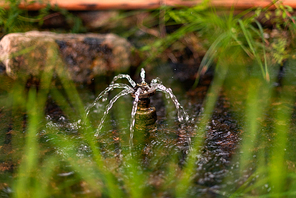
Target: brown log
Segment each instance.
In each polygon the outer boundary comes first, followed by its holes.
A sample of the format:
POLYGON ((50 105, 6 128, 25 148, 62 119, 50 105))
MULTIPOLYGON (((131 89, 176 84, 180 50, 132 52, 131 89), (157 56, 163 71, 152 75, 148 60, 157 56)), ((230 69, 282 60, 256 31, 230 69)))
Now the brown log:
MULTIPOLYGON (((38 3, 28 3, 33 1, 31 0, 27 0, 26 3, 22 3, 18 6, 23 9, 33 10, 37 10, 42 8, 49 4, 52 6, 58 6, 58 7, 70 10, 95 10, 118 9, 148 9, 157 8, 163 5, 179 7, 177 6, 193 6, 199 4, 203 2, 203 0, 46 0, 44 4, 38 3)), ((271 5, 272 0, 213 0, 209 3, 213 6, 218 7, 232 7, 240 9, 245 9, 253 7, 265 7, 271 5)), ((283 4, 296 8, 296 0, 282 0, 283 4)), ((9 4, 4 1, 6 0, 0 0, 0 7, 4 7, 8 8, 9 4)))

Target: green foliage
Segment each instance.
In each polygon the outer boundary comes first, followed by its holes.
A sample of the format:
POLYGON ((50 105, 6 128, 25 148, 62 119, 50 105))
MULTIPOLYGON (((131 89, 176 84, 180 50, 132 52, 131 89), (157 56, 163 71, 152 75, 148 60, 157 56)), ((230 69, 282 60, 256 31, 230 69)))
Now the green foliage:
POLYGON ((272 43, 272 47, 275 52, 274 51, 273 57, 278 64, 282 64, 283 62, 283 60, 285 60, 290 57, 289 56, 288 51, 286 50, 287 44, 287 40, 285 38, 281 38, 276 41, 277 42, 272 43))
MULTIPOLYGON (((162 154, 155 155, 150 161, 151 165, 147 166, 142 163, 143 157, 136 152, 132 152, 122 144, 121 158, 107 157, 102 153, 97 140, 93 135, 95 130, 89 119, 85 114, 84 107, 78 92, 63 67, 53 67, 62 64, 56 61, 54 52, 48 63, 51 67, 42 75, 41 81, 38 89, 32 87, 26 91, 24 85, 16 84, 9 94, 9 102, 6 107, 11 107, 19 112, 24 110, 27 114, 25 135, 19 132, 12 137, 22 136, 24 143, 15 145, 14 149, 23 150, 21 160, 13 179, 8 185, 13 184, 13 197, 70 197, 77 193, 85 193, 89 197, 150 197, 156 194, 161 197, 163 192, 169 192, 172 197, 197 197, 191 190, 200 188, 192 176, 197 173, 196 163, 201 147, 204 143, 205 134, 217 100, 222 90, 232 103, 233 110, 238 109, 244 115, 242 141, 233 158, 233 164, 240 163, 236 174, 228 176, 225 180, 226 187, 218 193, 231 197, 239 197, 260 196, 265 197, 291 195, 295 194, 294 185, 295 173, 286 167, 287 160, 296 164, 296 160, 291 158, 295 151, 288 137, 294 137, 292 127, 291 118, 293 111, 295 85, 294 72, 288 73, 283 80, 283 85, 279 90, 272 86, 277 78, 271 78, 271 82, 267 82, 257 75, 256 64, 248 76, 237 75, 239 71, 233 74, 228 71, 234 67, 239 70, 244 70, 243 63, 238 66, 233 60, 231 65, 223 61, 225 57, 220 57, 214 77, 204 103, 204 111, 199 119, 195 138, 187 157, 187 163, 182 167, 178 165, 177 154, 172 152, 169 161, 164 163, 162 154), (79 127, 77 134, 70 134, 58 127, 49 128, 45 126, 45 107, 48 94, 58 103, 67 118, 73 121, 80 120, 84 124, 79 127), (161 171, 165 182, 161 182, 156 190, 150 186, 149 182, 154 171, 161 171), (272 107, 271 112, 274 122, 271 131, 273 138, 271 142, 266 136, 269 132, 265 131, 267 119, 266 114, 272 107), (62 90, 52 85, 52 79, 54 72, 60 80, 62 90), (82 155, 78 155, 80 145, 86 145, 88 152, 82 155), (63 180, 56 174, 69 173, 74 175, 63 180), (267 185, 272 191, 261 190, 267 185), (233 183, 234 179, 243 181, 239 184, 233 183), (42 139, 47 135, 46 144, 42 139), (287 155, 286 150, 290 150, 291 154, 287 155), (232 189, 228 189, 230 181, 232 189), (276 103, 275 107, 272 103, 276 103)), ((229 59, 234 60, 238 58, 236 53, 226 55, 229 59)), ((295 60, 291 60, 286 64, 295 70, 295 60)), ((161 148, 154 150, 161 153, 161 148)), ((74 196, 83 197, 77 194, 74 196)), ((107 141, 103 139, 99 141, 107 141)))
POLYGON ((74 14, 64 9, 61 9, 57 7, 53 10, 56 12, 60 13, 65 17, 67 24, 71 27, 70 30, 71 33, 81 33, 86 32, 86 28, 84 27, 82 22, 81 19, 74 14))
POLYGON ((57 7, 52 8, 49 4, 43 8, 38 11, 37 15, 31 13, 27 10, 18 8, 22 0, 10 0, 6 2, 9 6, 9 8, 0 8, 0 25, 2 34, 6 34, 16 32, 21 32, 33 30, 41 27, 44 21, 52 12, 56 13, 60 13, 61 15, 65 17, 66 22, 70 28, 70 32, 75 33, 85 32, 86 30, 82 23, 81 19, 68 11, 64 9, 61 9, 57 7))
POLYGON ((244 11, 238 14, 234 14, 234 10, 230 10, 227 13, 208 6, 207 1, 202 4, 191 8, 171 9, 173 8, 163 8, 165 11, 165 20, 167 26, 174 25, 180 25, 180 28, 162 38, 157 39, 155 43, 143 47, 141 51, 149 52, 149 57, 143 65, 157 57, 177 42, 186 37, 192 37, 192 33, 196 33, 196 40, 201 42, 204 47, 208 49, 199 67, 199 73, 197 77, 196 84, 200 76, 204 74, 212 64, 219 61, 219 57, 224 53, 229 53, 229 51, 239 51, 245 57, 243 61, 256 61, 262 74, 262 76, 266 81, 270 81, 270 74, 267 61, 274 61, 274 63, 282 64, 289 56, 289 48, 291 48, 294 42, 287 42, 287 34, 294 38, 295 26, 295 17, 291 14, 293 10, 291 7, 284 5, 278 1, 265 8, 255 8, 244 11), (268 30, 263 28, 261 24, 256 20, 260 17, 262 22, 270 21, 274 28, 281 33, 272 38, 266 37, 268 30), (268 9, 272 6, 276 6, 276 10, 272 12, 268 9), (285 33, 286 29, 290 31, 285 33), (265 17, 263 20, 261 16, 265 17))

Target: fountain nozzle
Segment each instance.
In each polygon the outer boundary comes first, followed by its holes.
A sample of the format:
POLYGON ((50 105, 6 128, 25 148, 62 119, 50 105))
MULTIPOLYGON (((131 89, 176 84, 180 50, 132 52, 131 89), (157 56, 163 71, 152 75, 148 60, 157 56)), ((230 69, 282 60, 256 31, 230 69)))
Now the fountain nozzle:
POLYGON ((145 98, 149 98, 149 97, 154 95, 156 91, 155 89, 149 87, 149 86, 146 82, 143 82, 139 84, 138 82, 137 84, 134 88, 135 91, 132 93, 131 94, 134 99, 135 97, 135 93, 140 87, 141 91, 138 97, 139 97, 139 99, 145 98))
POLYGON ((138 83, 134 88, 135 91, 131 94, 133 98, 139 97, 138 98, 138 104, 136 113, 135 118, 135 131, 148 133, 152 131, 155 131, 156 127, 156 119, 157 119, 155 107, 151 107, 150 104, 150 97, 154 95, 156 91, 155 89, 149 87, 149 85, 145 82, 141 82, 143 83, 138 83), (137 89, 138 91, 140 87, 140 91, 138 95, 136 95, 137 89))

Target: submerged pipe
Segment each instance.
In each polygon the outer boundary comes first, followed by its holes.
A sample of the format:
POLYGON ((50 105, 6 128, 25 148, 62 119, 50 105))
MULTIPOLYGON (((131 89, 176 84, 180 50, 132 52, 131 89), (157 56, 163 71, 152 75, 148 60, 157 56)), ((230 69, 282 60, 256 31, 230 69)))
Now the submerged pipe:
MULTIPOLYGON (((135 116, 135 124, 134 128, 135 130, 135 135, 139 133, 143 133, 146 135, 144 136, 149 136, 152 131, 153 133, 156 129, 156 120, 157 118, 156 111, 155 107, 151 107, 150 104, 150 97, 154 95, 155 93, 155 89, 146 89, 147 85, 146 83, 142 83, 136 85, 135 89, 141 88, 144 91, 138 97, 139 99, 137 109, 135 116)), ((134 93, 131 93, 132 97, 134 98, 136 97, 134 93)))

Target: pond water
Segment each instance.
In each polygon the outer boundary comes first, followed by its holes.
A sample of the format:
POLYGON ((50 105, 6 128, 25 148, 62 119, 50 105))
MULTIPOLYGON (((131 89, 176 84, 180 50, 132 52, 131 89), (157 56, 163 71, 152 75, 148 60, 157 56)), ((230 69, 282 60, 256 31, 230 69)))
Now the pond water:
MULTIPOLYGON (((204 112, 204 104, 207 93, 212 82, 213 73, 209 71, 201 80, 196 88, 191 87, 194 81, 193 72, 186 72, 175 65, 166 65, 146 71, 147 81, 159 76, 164 85, 172 89, 178 100, 190 116, 190 121, 186 124, 177 122, 175 107, 162 93, 158 93, 151 97, 151 106, 155 106, 157 113, 157 131, 149 136, 144 143, 134 142, 134 151, 140 156, 138 164, 141 173, 147 176, 144 183, 146 195, 142 197, 174 197, 174 181, 178 180, 178 176, 186 164, 187 155, 191 150, 192 142, 199 138, 204 138, 204 143, 199 146, 199 151, 196 157, 194 173, 191 177, 193 182, 188 194, 193 197, 198 195, 204 197, 223 197, 244 183, 253 172, 251 166, 240 176, 239 158, 236 154, 242 135, 244 120, 244 110, 232 108, 234 103, 243 103, 242 97, 237 97, 235 101, 229 99, 229 90, 224 90, 220 93, 212 114, 211 118, 206 126, 206 134, 197 133, 200 122, 204 112), (175 175, 171 176, 167 174, 168 167, 174 168, 175 175), (177 177, 170 180, 169 177, 177 177)), ((91 170, 95 164, 90 144, 84 137, 80 129, 84 127, 79 114, 77 115, 69 105, 56 101, 55 97, 50 93, 47 101, 45 118, 42 122, 42 126, 38 132, 40 161, 43 161, 43 156, 55 155, 59 156, 58 166, 53 171, 53 175, 50 179, 51 197, 59 197, 74 193, 76 197, 105 197, 101 193, 85 184, 81 175, 76 172, 71 161, 71 152, 76 156, 78 166, 88 164, 91 170), (65 142, 65 138, 74 143, 67 146, 65 142)), ((125 189, 123 170, 123 160, 128 149, 130 115, 132 107, 132 97, 128 95, 119 99, 111 110, 100 133, 94 138, 97 142, 96 148, 100 151, 105 165, 114 175, 120 188, 125 189)), ((10 197, 14 190, 12 184, 17 174, 17 169, 20 163, 25 143, 27 117, 23 110, 17 111, 2 107, 1 112, 1 164, 0 171, 1 179, 0 183, 1 197, 10 197)), ((91 104, 99 93, 110 83, 112 77, 103 77, 95 80, 91 86, 78 86, 77 88, 85 108, 91 104)), ((91 125, 98 128, 107 101, 97 105, 89 114, 91 125)), ((263 183, 260 187, 266 192, 270 191, 270 186, 263 183)), ((273 138, 272 133, 264 133, 264 138, 273 138)), ((132 78, 137 82, 142 81, 137 74, 132 78)), ((245 90, 240 90, 236 94, 244 94, 245 90)), ((109 94, 110 99, 117 92, 109 94)), ((9 90, 3 90, 3 95, 9 90)), ((268 131, 268 126, 262 129, 268 131)), ((273 120, 266 120, 267 124, 273 120)))

